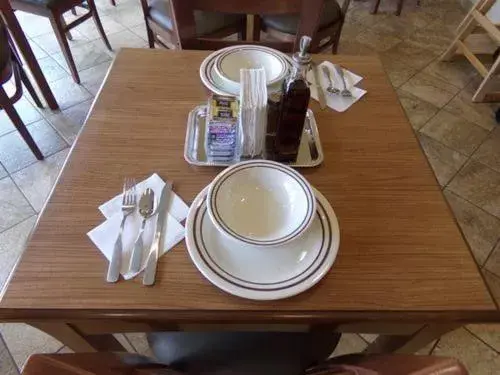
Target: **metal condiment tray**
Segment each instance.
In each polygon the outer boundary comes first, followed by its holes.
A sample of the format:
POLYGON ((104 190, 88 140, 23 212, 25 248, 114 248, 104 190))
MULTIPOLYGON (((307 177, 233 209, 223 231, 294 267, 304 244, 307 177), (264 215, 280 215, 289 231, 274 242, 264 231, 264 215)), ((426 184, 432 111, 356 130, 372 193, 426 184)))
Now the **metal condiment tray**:
MULTIPOLYGON (((202 166, 227 166, 235 163, 238 161, 223 162, 215 161, 209 161, 206 156, 205 145, 207 105, 200 105, 193 109, 189 114, 188 118, 184 153, 184 157, 187 162, 193 165, 202 166)), ((288 164, 293 167, 315 167, 322 163, 324 157, 319 136, 317 125, 312 110, 309 109, 307 113, 302 137, 298 155, 296 162, 288 164)))

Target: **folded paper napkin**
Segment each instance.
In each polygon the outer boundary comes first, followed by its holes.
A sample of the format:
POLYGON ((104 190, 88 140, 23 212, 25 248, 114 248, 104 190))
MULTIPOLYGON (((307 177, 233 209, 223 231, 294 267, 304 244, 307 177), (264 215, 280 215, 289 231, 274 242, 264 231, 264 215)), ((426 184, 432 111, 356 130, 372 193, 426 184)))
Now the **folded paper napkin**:
MULTIPOLYGON (((109 261, 113 251, 114 245, 118 235, 122 217, 121 205, 122 201, 122 194, 120 194, 100 206, 99 209, 107 220, 86 234, 109 261)), ((189 208, 178 195, 172 192, 168 206, 167 219, 165 223, 164 242, 164 247, 160 251, 160 256, 172 248, 184 238, 184 227, 179 223, 187 217, 189 208)), ((137 209, 133 213, 128 216, 125 225, 122 237, 123 247, 121 265, 121 275, 127 280, 136 276, 136 274, 129 271, 129 263, 132 250, 142 222, 142 218, 137 209)), ((165 183, 157 174, 154 174, 136 185, 137 203, 141 195, 147 188, 151 188, 155 194, 155 211, 165 183)), ((157 216, 156 214, 147 220, 143 236, 144 250, 141 271, 144 269, 146 260, 152 243, 156 226, 157 216)))
MULTIPOLYGON (((330 85, 329 81, 322 71, 322 66, 327 66, 336 88, 342 90, 343 86, 341 78, 336 71, 332 63, 325 61, 317 66, 321 86, 325 95, 326 103, 329 107, 339 112, 344 112, 353 104, 366 94, 367 91, 354 86, 362 80, 362 77, 351 72, 343 68, 347 88, 352 92, 352 97, 344 97, 339 94, 331 94, 326 91, 326 88, 330 85)), ((314 73, 311 69, 307 74, 307 78, 310 83, 312 83, 310 87, 312 97, 316 100, 318 100, 317 86, 314 73)))

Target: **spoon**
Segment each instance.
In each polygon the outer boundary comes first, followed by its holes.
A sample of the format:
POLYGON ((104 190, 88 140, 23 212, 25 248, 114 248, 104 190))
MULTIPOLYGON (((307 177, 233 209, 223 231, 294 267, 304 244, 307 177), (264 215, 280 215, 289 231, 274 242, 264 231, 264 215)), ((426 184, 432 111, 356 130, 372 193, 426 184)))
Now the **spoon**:
POLYGON ((154 211, 154 191, 148 187, 143 193, 139 201, 139 213, 143 218, 140 230, 137 238, 135 242, 130 261, 129 267, 130 271, 135 273, 139 272, 142 262, 143 246, 143 234, 145 226, 147 219, 153 215, 154 211))
POLYGON ((323 72, 325 76, 328 80, 329 81, 329 85, 326 90, 330 93, 333 94, 339 94, 340 92, 340 90, 335 87, 334 84, 333 80, 330 74, 329 68, 323 65, 322 68, 323 72))

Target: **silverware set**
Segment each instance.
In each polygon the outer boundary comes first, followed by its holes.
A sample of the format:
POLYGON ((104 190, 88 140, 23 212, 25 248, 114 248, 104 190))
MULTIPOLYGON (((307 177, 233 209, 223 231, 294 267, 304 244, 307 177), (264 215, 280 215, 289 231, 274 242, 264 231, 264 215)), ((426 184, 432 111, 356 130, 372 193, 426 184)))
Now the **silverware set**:
POLYGON ((323 73, 329 82, 329 86, 327 87, 326 91, 331 94, 337 95, 339 94, 344 97, 352 97, 352 93, 347 87, 343 69, 338 65, 334 63, 334 68, 341 79, 343 87, 342 91, 335 87, 335 83, 329 70, 327 66, 322 66, 323 73))
POLYGON ((162 191, 156 210, 154 206, 155 200, 154 191, 149 188, 142 193, 137 205, 136 184, 134 179, 125 178, 123 188, 123 195, 121 208, 123 216, 117 238, 114 247, 106 278, 107 282, 117 282, 120 274, 123 245, 122 236, 127 218, 137 209, 142 218, 142 222, 136 239, 134 245, 130 259, 129 268, 131 272, 136 273, 140 271, 144 251, 143 234, 147 220, 153 216, 158 215, 153 242, 149 251, 143 277, 143 285, 153 285, 155 281, 156 269, 160 249, 164 242, 163 234, 166 223, 166 214, 168 207, 169 196, 172 189, 172 184, 167 182, 162 191))

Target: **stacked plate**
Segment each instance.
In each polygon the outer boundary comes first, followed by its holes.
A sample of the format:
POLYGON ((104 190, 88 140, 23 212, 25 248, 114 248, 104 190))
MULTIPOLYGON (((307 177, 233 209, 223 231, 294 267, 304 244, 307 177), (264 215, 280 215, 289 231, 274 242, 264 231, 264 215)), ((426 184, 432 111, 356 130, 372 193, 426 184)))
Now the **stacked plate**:
POLYGON ((323 195, 311 186, 298 172, 284 165, 270 161, 256 160, 233 165, 222 172, 197 196, 190 209, 186 225, 186 240, 189 253, 195 265, 204 276, 215 285, 228 293, 245 298, 257 300, 274 300, 293 296, 310 288, 325 276, 334 263, 339 245, 339 226, 334 211, 323 195))
POLYGON ((282 82, 290 70, 292 65, 292 60, 286 55, 279 51, 264 46, 244 45, 238 46, 228 47, 214 52, 207 57, 200 66, 200 76, 202 81, 207 88, 213 92, 220 95, 228 95, 239 96, 240 88, 240 68, 248 69, 263 68, 266 73, 268 89, 269 93, 280 91, 282 82))

